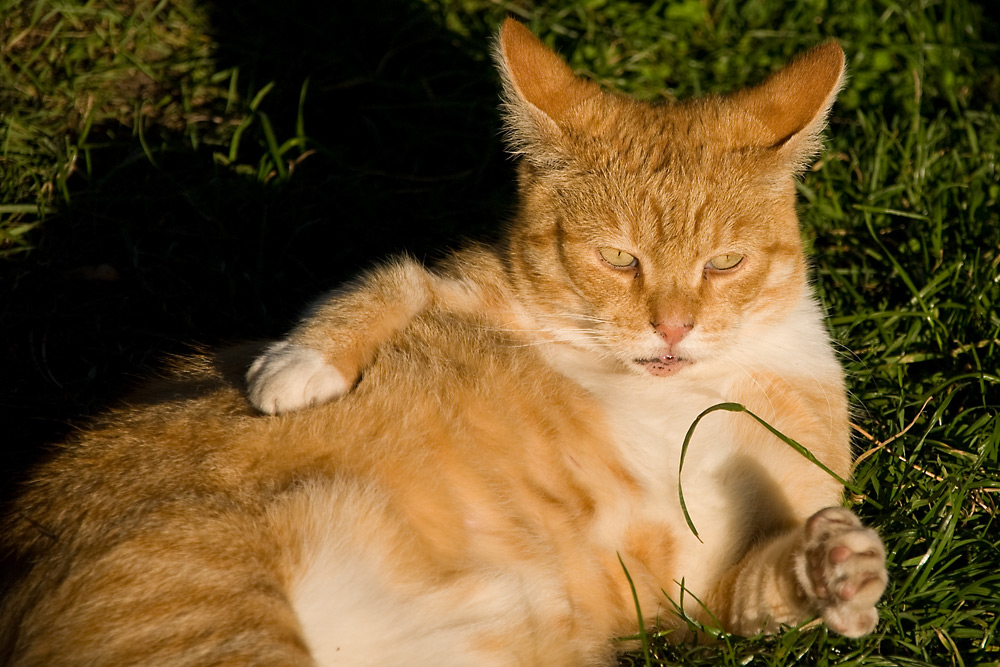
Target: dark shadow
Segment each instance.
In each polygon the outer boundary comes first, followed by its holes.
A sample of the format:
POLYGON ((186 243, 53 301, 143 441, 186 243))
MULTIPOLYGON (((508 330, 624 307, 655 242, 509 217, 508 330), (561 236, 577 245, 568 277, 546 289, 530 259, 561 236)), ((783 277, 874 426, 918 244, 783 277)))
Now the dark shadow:
POLYGON ((495 77, 488 56, 488 32, 463 40, 441 27, 425 7, 400 0, 328 3, 309 0, 204 3, 211 14, 222 67, 238 66, 244 96, 276 82, 263 104, 280 141, 294 135, 302 85, 309 80, 303 113, 312 151, 283 185, 240 175, 217 164, 210 146, 193 149, 179 137, 163 136, 155 165, 146 158, 136 137, 95 152, 91 179, 74 177, 72 203, 39 229, 35 252, 0 266, 0 359, 6 380, 0 388, 0 411, 5 425, 0 467, 4 489, 74 424, 123 396, 171 355, 185 353, 193 343, 210 346, 277 335, 288 328, 303 305, 330 287, 391 254, 406 251, 420 258, 433 258, 468 237, 490 237, 509 212, 514 174, 500 144, 495 77))
MULTIPOLYGON (((166 363, 151 377, 146 379, 135 389, 129 392, 125 402, 131 407, 145 407, 199 399, 222 390, 235 391, 245 396, 247 387, 245 378, 246 370, 254 360, 266 347, 265 343, 258 341, 202 350, 174 358, 166 363)), ((244 414, 253 417, 265 418, 246 401, 244 414)))

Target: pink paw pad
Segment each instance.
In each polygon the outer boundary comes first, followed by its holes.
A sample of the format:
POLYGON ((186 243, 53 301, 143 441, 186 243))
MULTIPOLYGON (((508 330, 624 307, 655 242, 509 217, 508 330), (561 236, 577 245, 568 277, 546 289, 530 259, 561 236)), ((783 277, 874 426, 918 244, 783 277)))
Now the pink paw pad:
POLYGON ((865 527, 853 513, 843 508, 827 508, 810 517, 805 526, 805 569, 816 605, 827 625, 836 632, 851 637, 862 636, 871 632, 877 623, 877 613, 874 606, 883 593, 888 580, 884 548, 880 539, 874 531, 865 527))

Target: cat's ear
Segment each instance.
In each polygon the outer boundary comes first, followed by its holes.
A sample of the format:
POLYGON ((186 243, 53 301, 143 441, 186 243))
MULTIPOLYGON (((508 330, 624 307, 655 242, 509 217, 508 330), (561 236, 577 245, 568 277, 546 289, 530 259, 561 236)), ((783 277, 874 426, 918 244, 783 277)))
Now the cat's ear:
POLYGON ((502 26, 496 43, 495 56, 502 79, 504 91, 504 105, 511 149, 535 161, 559 160, 561 140, 588 101, 603 94, 596 84, 576 76, 567 64, 518 21, 508 18, 502 26))
POLYGON ((750 143, 760 146, 773 148, 784 154, 796 170, 802 169, 819 150, 821 133, 825 126, 828 113, 844 82, 845 72, 845 60, 843 50, 835 42, 826 42, 800 55, 784 68, 773 74, 761 84, 736 94, 732 99, 737 108, 752 119, 750 143))

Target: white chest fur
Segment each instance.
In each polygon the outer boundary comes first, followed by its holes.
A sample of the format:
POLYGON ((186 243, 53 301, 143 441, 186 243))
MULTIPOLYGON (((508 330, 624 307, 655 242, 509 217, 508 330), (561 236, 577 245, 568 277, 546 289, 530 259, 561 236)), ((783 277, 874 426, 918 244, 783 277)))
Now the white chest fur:
MULTIPOLYGON (((719 410, 698 418, 712 406, 736 400, 734 387, 761 374, 781 377, 806 386, 821 377, 840 379, 840 371, 822 323, 821 313, 812 298, 807 295, 784 322, 747 332, 716 359, 695 365, 672 377, 663 378, 628 373, 594 361, 595 355, 564 346, 552 351, 552 363, 602 401, 623 462, 644 488, 643 502, 617 508, 598 530, 610 541, 620 538, 622 527, 635 520, 659 523, 674 527, 678 558, 678 576, 695 595, 703 591, 747 549, 751 540, 789 510, 783 493, 762 491, 779 488, 787 459, 779 464, 771 458, 776 446, 783 455, 789 454, 774 437, 761 429, 759 434, 770 446, 756 449, 739 440, 751 429, 737 430, 734 425, 751 417, 719 410), (682 446, 690 430, 691 435, 681 468, 682 446), (682 490, 687 514, 680 502, 682 490)), ((837 501, 825 495, 812 506, 801 508, 808 513, 837 501)), ((791 465, 802 463, 794 454, 791 465)))

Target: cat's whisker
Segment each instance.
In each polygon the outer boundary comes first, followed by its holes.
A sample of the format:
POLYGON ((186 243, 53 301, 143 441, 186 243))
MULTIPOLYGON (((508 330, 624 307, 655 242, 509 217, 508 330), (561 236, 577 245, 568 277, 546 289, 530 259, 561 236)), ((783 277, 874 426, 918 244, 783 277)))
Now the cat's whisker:
POLYGON ((545 336, 585 336, 592 339, 610 340, 605 333, 587 329, 567 329, 563 328, 557 329, 531 329, 509 328, 499 328, 494 328, 495 331, 511 334, 539 334, 545 336))
POLYGON ((726 362, 735 365, 750 382, 757 388, 767 401, 772 413, 775 413, 775 407, 769 393, 765 387, 761 385, 757 379, 755 374, 749 371, 743 363, 738 359, 736 355, 730 353, 723 358, 726 362))
POLYGON ((602 318, 595 315, 588 314, 568 313, 563 314, 555 313, 544 313, 533 315, 537 319, 553 319, 586 321, 603 324, 613 324, 613 321, 606 318, 602 318))
MULTIPOLYGON (((590 322, 606 324, 611 323, 589 315, 578 316, 573 314, 541 313, 532 315, 531 319, 541 325, 545 322, 552 321, 560 323, 585 322, 590 322)), ((517 320, 507 323, 514 328, 522 328, 517 325, 517 320)))
POLYGON ((597 329, 588 328, 554 327, 524 328, 512 324, 508 326, 498 327, 494 327, 494 330, 512 334, 539 334, 553 336, 584 336, 594 340, 608 343, 613 342, 610 333, 597 329))
POLYGON ((816 374, 812 368, 807 365, 806 364, 805 369, 810 377, 821 392, 827 407, 827 413, 832 415, 837 413, 837 410, 835 409, 833 400, 828 390, 829 382, 822 381, 816 374))
POLYGON ((544 345, 555 342, 560 343, 579 343, 585 340, 586 342, 600 344, 602 349, 613 341, 600 337, 571 335, 571 332, 551 332, 544 332, 548 337, 523 342, 520 346, 533 346, 544 345))

